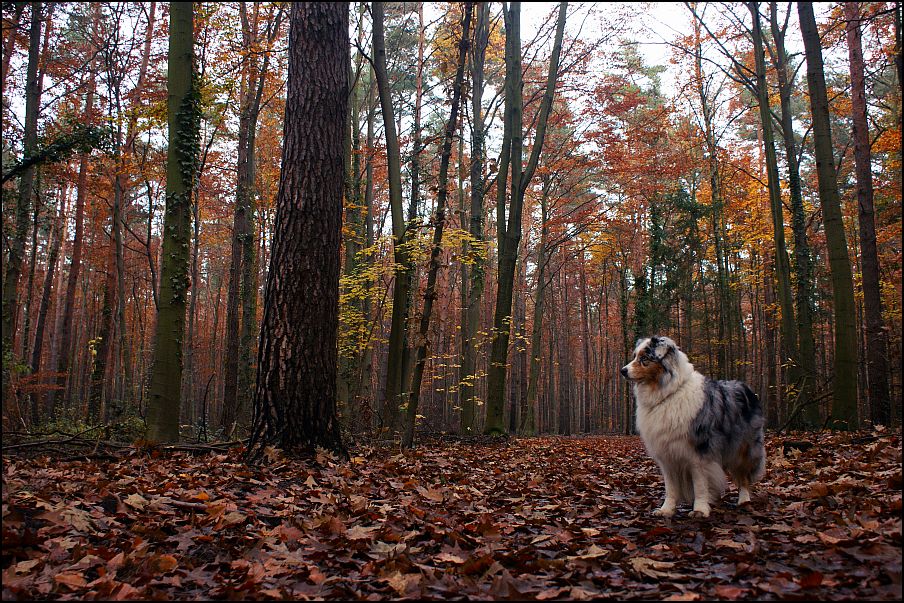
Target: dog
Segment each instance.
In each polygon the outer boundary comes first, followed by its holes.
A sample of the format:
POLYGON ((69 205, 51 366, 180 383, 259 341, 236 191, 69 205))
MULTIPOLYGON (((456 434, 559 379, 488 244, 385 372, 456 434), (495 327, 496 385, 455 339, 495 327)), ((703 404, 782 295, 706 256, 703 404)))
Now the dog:
POLYGON ((764 419, 760 400, 747 385, 738 381, 712 381, 696 371, 684 353, 667 337, 654 336, 637 340, 632 361, 621 369, 621 373, 632 385, 636 402, 637 428, 648 452, 659 466, 665 482, 665 500, 654 515, 668 517, 674 515, 678 502, 693 503, 692 517, 709 517, 712 504, 720 498, 726 486, 725 472, 730 474, 739 491, 738 506, 749 503, 751 486, 764 476, 766 459, 763 433, 764 419))

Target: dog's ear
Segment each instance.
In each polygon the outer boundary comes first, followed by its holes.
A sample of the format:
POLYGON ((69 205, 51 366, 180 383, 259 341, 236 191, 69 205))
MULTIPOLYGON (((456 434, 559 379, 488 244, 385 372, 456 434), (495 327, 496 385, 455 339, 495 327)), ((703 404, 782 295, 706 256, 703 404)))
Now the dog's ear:
POLYGON ((653 347, 653 351, 657 359, 661 360, 670 354, 675 352, 677 348, 676 344, 668 337, 660 337, 656 336, 651 341, 651 346, 653 347))

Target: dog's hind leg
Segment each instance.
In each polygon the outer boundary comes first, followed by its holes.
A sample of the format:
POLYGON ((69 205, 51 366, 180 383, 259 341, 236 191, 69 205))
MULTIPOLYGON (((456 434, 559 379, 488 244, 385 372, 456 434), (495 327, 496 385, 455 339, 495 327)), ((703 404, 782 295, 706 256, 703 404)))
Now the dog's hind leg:
POLYGON ((737 503, 739 507, 740 506, 750 502, 751 498, 750 490, 750 486, 749 482, 745 479, 737 479, 736 482, 738 486, 738 499, 737 503))
POLYGON ((751 502, 751 485, 761 479, 765 471, 765 452, 762 447, 760 435, 759 445, 749 446, 745 444, 741 448, 739 452, 740 463, 730 471, 733 481, 738 485, 738 506, 751 502))

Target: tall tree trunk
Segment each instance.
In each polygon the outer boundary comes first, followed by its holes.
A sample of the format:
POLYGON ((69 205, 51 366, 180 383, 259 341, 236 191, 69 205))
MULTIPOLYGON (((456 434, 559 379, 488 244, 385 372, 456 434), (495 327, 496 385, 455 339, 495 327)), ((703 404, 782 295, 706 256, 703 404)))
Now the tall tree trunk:
POLYGON ((111 257, 106 260, 105 275, 100 316, 100 329, 98 335, 91 344, 91 354, 93 361, 91 373, 87 417, 90 425, 101 420, 101 412, 104 407, 104 387, 111 348, 111 339, 114 328, 113 321, 114 317, 113 306, 116 286, 114 268, 111 257))
POLYGON ((403 446, 410 449, 413 445, 414 432, 421 392, 421 388, 428 350, 428 335, 433 305, 436 298, 436 283, 439 268, 448 192, 448 175, 453 138, 456 131, 463 84, 466 55, 469 45, 469 32, 473 6, 469 1, 463 5, 462 29, 456 75, 453 86, 450 113, 446 126, 440 158, 440 168, 438 180, 437 207, 434 219, 434 233, 427 284, 424 296, 424 304, 419 327, 415 366, 413 373, 403 441, 403 446))
MULTIPOLYGON (((467 293, 466 307, 461 326, 462 345, 460 398, 461 402, 460 433, 474 433, 475 426, 476 390, 476 335, 479 328, 480 311, 485 279, 486 246, 484 240, 484 203, 485 187, 483 172, 485 129, 482 102, 484 87, 484 66, 489 34, 489 2, 477 2, 476 21, 471 56, 472 129, 471 133, 470 194, 468 257, 470 264, 468 274, 467 293)), ((496 184, 505 190, 504 175, 496 184)))
MULTIPOLYGON (((496 305, 488 380, 487 414, 484 430, 486 434, 496 435, 505 433, 504 418, 504 400, 514 279, 517 256, 521 235, 521 225, 524 197, 528 185, 538 164, 543 145, 549 115, 551 111, 558 71, 567 7, 567 2, 560 3, 555 37, 545 91, 542 101, 533 147, 526 169, 522 172, 522 117, 520 37, 520 3, 512 2, 508 23, 511 30, 506 32, 507 43, 511 32, 511 43, 507 50, 507 78, 510 68, 512 73, 506 95, 507 110, 511 98, 511 151, 512 191, 507 225, 502 227, 504 220, 497 224, 497 230, 501 231, 500 239, 496 305)), ((503 218, 504 207, 499 207, 497 212, 503 218)))
POLYGON ((803 424, 810 428, 818 427, 819 421, 818 406, 811 403, 815 389, 816 370, 815 363, 815 346, 812 320, 812 259, 806 232, 806 219, 803 204, 796 143, 792 120, 791 99, 793 90, 788 73, 787 56, 784 43, 786 27, 779 27, 776 1, 770 3, 771 30, 775 46, 775 53, 773 60, 777 75, 781 108, 781 124, 785 150, 792 215, 792 229, 794 237, 794 269, 796 276, 796 316, 798 328, 800 367, 804 381, 799 402, 803 407, 802 414, 803 424))
MULTIPOLYGON (((50 414, 56 415, 59 397, 63 396, 67 407, 69 403, 66 393, 70 389, 66 384, 73 379, 72 360, 72 325, 75 306, 76 293, 80 276, 84 234, 84 212, 87 190, 88 154, 82 154, 79 159, 74 218, 74 235, 62 314, 58 331, 57 357, 56 370, 58 374, 57 378, 56 389, 51 392, 48 407, 50 414)), ((83 114, 84 123, 93 123, 93 107, 96 79, 94 70, 91 66, 83 114)))
POLYGON ((41 170, 38 169, 35 176, 34 197, 34 204, 31 222, 32 226, 30 250, 25 291, 25 301, 23 305, 23 330, 20 344, 21 348, 19 356, 24 359, 28 357, 28 346, 30 342, 31 326, 31 306, 33 301, 38 242, 38 230, 43 200, 41 192, 42 187, 41 178, 41 170))
MULTIPOLYGON (((3 283, 2 318, 3 386, 4 408, 9 399, 10 378, 7 357, 11 358, 17 327, 18 301, 17 292, 29 223, 29 214, 35 178, 35 169, 32 165, 20 175, 15 214, 15 228, 13 239, 10 243, 3 283)), ((41 39, 41 18, 42 2, 31 2, 31 22, 29 40, 29 55, 26 76, 25 118, 23 140, 24 157, 30 157, 36 153, 38 140, 37 125, 42 85, 38 75, 38 69, 41 39)))
MULTIPOLYGON (((30 365, 33 373, 37 373, 41 370, 44 332, 48 312, 52 295, 52 291, 63 235, 68 193, 68 182, 62 188, 60 195, 60 204, 51 234, 50 245, 47 260, 47 269, 45 273, 36 326, 34 343, 30 365)), ((36 417, 38 409, 37 405, 38 395, 33 395, 32 420, 36 417)))
POLYGON ((758 98, 769 194, 772 219, 776 261, 776 275, 781 313, 781 323, 780 327, 783 362, 788 362, 787 376, 789 388, 800 388, 800 368, 793 302, 791 294, 790 265, 784 238, 784 221, 772 122, 765 71, 765 58, 758 4, 754 1, 747 4, 753 18, 753 37, 756 66, 756 87, 758 98))
POLYGON ((224 368, 224 398, 220 425, 230 434, 235 424, 246 416, 253 386, 252 363, 252 351, 256 330, 258 283, 255 211, 256 133, 269 61, 269 50, 281 22, 282 8, 267 24, 267 43, 262 64, 258 66, 257 47, 259 42, 258 5, 254 6, 254 13, 250 22, 247 12, 247 2, 241 2, 240 7, 242 42, 247 62, 242 77, 238 148, 237 183, 230 266, 230 280, 227 302, 226 362, 224 368))
POLYGON ((851 76, 852 114, 857 190, 863 298, 865 319, 866 359, 867 377, 866 388, 872 424, 890 425, 891 417, 891 402, 889 388, 889 374, 886 333, 883 324, 880 273, 877 247, 871 164, 871 156, 864 77, 864 63, 861 42, 861 15, 857 2, 846 2, 844 6, 851 76))
POLYGON ((409 253, 405 246, 406 238, 406 228, 402 205, 400 148, 387 73, 384 28, 384 8, 382 2, 372 2, 374 70, 378 88, 385 132, 387 164, 390 194, 390 210, 392 222, 394 259, 396 264, 390 332, 389 338, 386 383, 381 411, 382 425, 391 433, 398 425, 400 396, 403 392, 404 348, 407 313, 407 301, 409 297, 410 281, 407 276, 409 269, 409 253))
POLYGON ((288 75, 281 177, 276 203, 277 215, 265 293, 253 411, 253 430, 249 448, 252 458, 258 458, 268 444, 293 452, 311 451, 316 445, 342 451, 336 408, 338 306, 345 140, 339 133, 347 129, 349 80, 348 2, 313 2, 291 4, 288 75))
POLYGON ((537 278, 532 326, 531 349, 525 413, 521 416, 520 435, 532 436, 537 434, 536 415, 540 370, 542 335, 542 328, 544 313, 544 302, 548 281, 547 274, 550 252, 548 248, 548 197, 552 181, 550 175, 543 175, 543 189, 540 200, 541 212, 541 234, 539 247, 537 253, 537 278))
POLYGON ((2 60, 2 77, 0 77, 0 96, 2 96, 3 104, 7 106, 6 87, 12 55, 14 54, 15 42, 19 32, 19 25, 26 6, 26 2, 15 2, 13 9, 13 17, 11 21, 10 26, 7 30, 7 38, 3 41, 2 60))
MULTIPOLYGON (((359 50, 350 76, 351 86, 349 113, 349 127, 346 132, 346 175, 344 197, 344 235, 345 253, 343 276, 350 280, 360 272, 361 263, 358 254, 365 244, 364 220, 361 190, 362 186, 360 163, 361 154, 360 109, 361 105, 360 84, 353 76, 360 73, 363 65, 363 52, 359 50)), ((356 319, 345 330, 350 341, 344 349, 340 347, 338 385, 338 398, 350 424, 354 424, 353 416, 356 412, 356 403, 361 390, 360 376, 362 355, 360 351, 365 342, 362 330, 366 323, 366 317, 363 312, 364 299, 353 293, 353 288, 345 288, 347 293, 352 294, 350 303, 356 319)), ((363 28, 359 28, 358 41, 359 48, 364 44, 363 28)), ((363 19, 366 4, 362 1, 359 5, 359 19, 363 19)))
POLYGON ((147 410, 148 440, 154 442, 178 441, 179 435, 179 422, 181 406, 182 356, 188 282, 192 187, 199 156, 200 97, 194 71, 193 7, 192 3, 173 3, 170 8, 170 28, 168 82, 169 145, 167 159, 167 191, 160 285, 160 297, 156 325, 154 358, 147 410))
POLYGON ((857 402, 857 355, 856 318, 851 265, 843 221, 834 161, 828 102, 820 41, 811 2, 799 2, 798 10, 807 63, 807 78, 813 124, 814 142, 820 200, 822 206, 827 247, 832 277, 835 343, 834 366, 834 394, 832 406, 832 417, 837 428, 856 429, 858 425, 857 402))
POLYGON ((588 433, 591 429, 591 413, 593 396, 592 392, 591 371, 590 321, 587 297, 587 282, 585 264, 580 261, 584 258, 579 258, 580 266, 579 270, 581 301, 581 333, 583 372, 581 384, 580 406, 581 410, 579 428, 582 433, 588 433))

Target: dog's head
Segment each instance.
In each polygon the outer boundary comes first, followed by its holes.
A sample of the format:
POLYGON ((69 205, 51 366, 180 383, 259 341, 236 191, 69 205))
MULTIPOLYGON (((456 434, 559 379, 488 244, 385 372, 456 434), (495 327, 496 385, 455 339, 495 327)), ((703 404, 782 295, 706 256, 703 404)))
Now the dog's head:
POLYGON ((641 339, 636 343, 633 360, 621 369, 621 374, 631 382, 655 387, 664 387, 670 379, 679 373, 679 364, 683 355, 673 340, 667 337, 655 336, 641 339))

